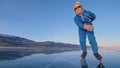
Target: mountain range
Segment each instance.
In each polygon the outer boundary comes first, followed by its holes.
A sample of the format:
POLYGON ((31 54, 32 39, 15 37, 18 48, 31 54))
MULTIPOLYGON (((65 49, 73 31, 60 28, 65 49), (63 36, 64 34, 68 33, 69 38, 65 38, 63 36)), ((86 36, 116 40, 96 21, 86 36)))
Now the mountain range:
POLYGON ((38 42, 24 38, 16 36, 4 34, 0 34, 0 60, 12 60, 24 57, 25 56, 27 56, 38 53, 48 54, 59 53, 73 51, 78 51, 80 50, 80 46, 75 44, 64 43, 54 42, 52 41, 38 42))
POLYGON ((24 38, 16 36, 4 34, 0 34, 0 46, 3 46, 12 47, 10 46, 15 47, 28 47, 32 46, 33 47, 37 46, 46 47, 79 47, 79 46, 75 44, 61 43, 51 41, 39 42, 38 42, 24 38))
POLYGON ((25 46, 36 45, 36 42, 25 38, 15 36, 3 34, 0 34, 0 46, 25 46))

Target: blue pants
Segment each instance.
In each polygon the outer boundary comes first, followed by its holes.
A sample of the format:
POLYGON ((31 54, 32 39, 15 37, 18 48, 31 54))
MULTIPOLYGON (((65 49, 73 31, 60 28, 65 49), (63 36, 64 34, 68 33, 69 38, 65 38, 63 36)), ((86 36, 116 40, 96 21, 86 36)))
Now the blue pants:
POLYGON ((94 31, 89 31, 82 29, 79 28, 79 40, 81 47, 83 51, 86 51, 86 36, 87 36, 92 49, 94 53, 98 52, 98 48, 96 40, 95 41, 94 31))

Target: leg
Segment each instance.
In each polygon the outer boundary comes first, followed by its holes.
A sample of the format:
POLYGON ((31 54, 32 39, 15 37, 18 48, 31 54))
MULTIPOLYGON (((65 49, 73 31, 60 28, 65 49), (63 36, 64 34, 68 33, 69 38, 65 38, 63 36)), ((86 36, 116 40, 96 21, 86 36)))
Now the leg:
POLYGON ((79 29, 79 40, 81 48, 83 51, 86 51, 86 30, 82 29, 79 29))
POLYGON ((86 45, 86 30, 80 29, 79 30, 79 40, 81 47, 81 48, 83 51, 82 56, 81 54, 81 58, 85 59, 83 58, 85 58, 87 54, 86 45))
POLYGON ((93 32, 87 31, 87 34, 89 42, 94 53, 98 52, 98 48, 97 43, 95 39, 94 32, 92 31, 93 32))
POLYGON ((102 58, 102 57, 98 52, 98 48, 97 43, 95 39, 94 32, 87 31, 87 35, 92 48, 92 49, 94 53, 94 56, 98 59, 96 60, 101 60, 102 58))
POLYGON ((104 67, 102 57, 98 52, 98 48, 97 43, 95 39, 94 32, 92 31, 93 32, 87 31, 87 35, 90 43, 93 51, 94 53, 94 55, 96 58, 100 63, 98 66, 99 67, 105 68, 105 65, 104 67))
POLYGON ((81 47, 81 48, 83 51, 82 55, 81 56, 81 61, 80 59, 81 63, 81 67, 84 68, 88 68, 88 66, 86 62, 86 58, 85 60, 87 54, 86 45, 86 30, 80 29, 79 30, 79 40, 81 47))

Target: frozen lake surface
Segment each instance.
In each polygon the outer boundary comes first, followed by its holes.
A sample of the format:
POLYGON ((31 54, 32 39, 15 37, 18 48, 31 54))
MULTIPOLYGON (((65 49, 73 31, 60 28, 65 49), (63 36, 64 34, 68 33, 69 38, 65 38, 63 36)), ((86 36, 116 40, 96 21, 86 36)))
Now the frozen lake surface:
MULTIPOLYGON (((7 60, 3 59, 5 60, 0 60, 0 68, 81 68, 80 63, 80 56, 82 52, 83 51, 73 51, 69 52, 55 53, 48 54, 40 53, 32 54, 27 56, 21 57, 13 60, 9 60, 5 59, 7 60)), ((117 48, 111 49, 112 48, 109 48, 105 49, 100 49, 100 51, 99 51, 101 55, 102 55, 104 60, 104 64, 106 65, 106 68, 120 68, 120 49, 115 49, 117 48)), ((96 68, 97 64, 98 66, 98 61, 96 59, 93 55, 92 51, 90 50, 88 50, 87 61, 89 68, 96 68)))

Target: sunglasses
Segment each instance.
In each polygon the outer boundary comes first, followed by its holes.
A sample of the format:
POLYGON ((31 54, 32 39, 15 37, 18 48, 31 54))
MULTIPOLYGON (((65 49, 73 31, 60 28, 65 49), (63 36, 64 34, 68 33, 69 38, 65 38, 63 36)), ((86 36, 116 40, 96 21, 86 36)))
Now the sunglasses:
POLYGON ((75 10, 82 7, 81 5, 77 7, 74 9, 75 10))

